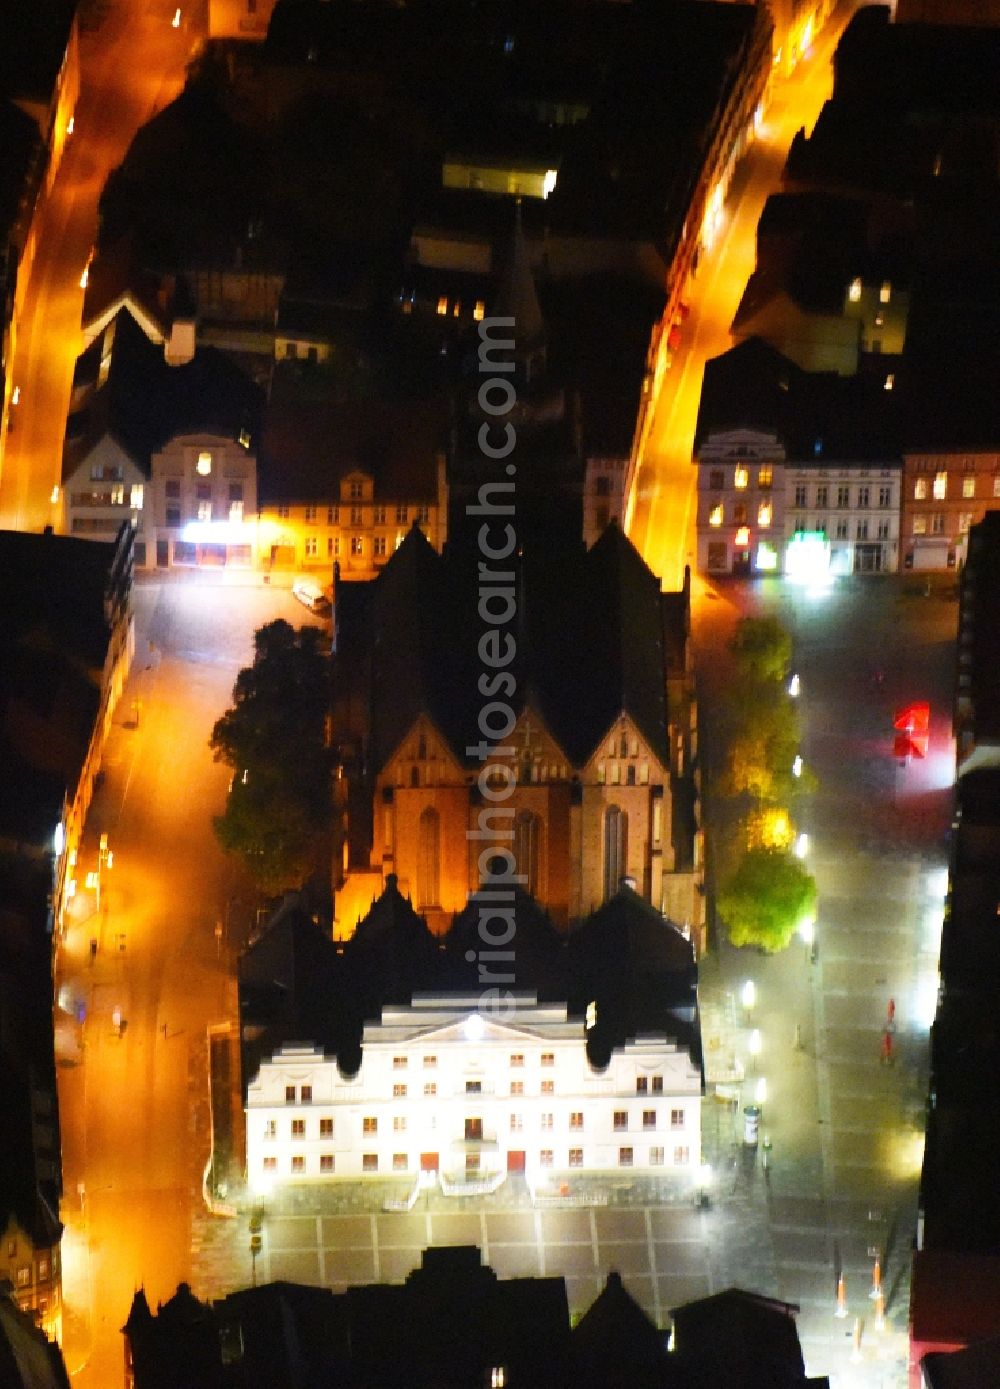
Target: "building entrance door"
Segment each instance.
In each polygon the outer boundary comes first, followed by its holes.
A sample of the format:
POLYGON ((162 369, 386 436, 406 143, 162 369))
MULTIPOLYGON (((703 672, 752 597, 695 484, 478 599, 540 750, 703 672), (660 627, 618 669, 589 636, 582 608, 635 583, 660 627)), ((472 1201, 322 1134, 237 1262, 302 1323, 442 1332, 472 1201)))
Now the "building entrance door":
POLYGON ((525 1151, 509 1151, 507 1155, 507 1168, 508 1172, 525 1172, 525 1151))

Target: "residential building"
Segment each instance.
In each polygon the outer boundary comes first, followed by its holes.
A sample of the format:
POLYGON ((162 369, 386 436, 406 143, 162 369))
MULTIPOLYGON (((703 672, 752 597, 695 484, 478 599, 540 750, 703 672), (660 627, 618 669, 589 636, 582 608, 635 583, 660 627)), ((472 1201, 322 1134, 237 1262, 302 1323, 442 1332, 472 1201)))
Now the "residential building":
POLYGON ((266 37, 269 21, 277 0, 208 0, 208 36, 213 39, 234 39, 263 41, 266 37))
POLYGON ((31 1315, 20 1310, 12 1297, 4 1294, 2 1280, 0 1280, 0 1381, 10 1389, 70 1389, 70 1382, 59 1346, 37 1327, 31 1315))
POLYGON ((903 455, 901 528, 903 540, 903 566, 920 571, 954 569, 963 565, 968 556, 970 530, 989 513, 1000 508, 1000 448, 953 447, 939 450, 905 450, 903 455))
POLYGON ((5 597, 0 616, 0 747, 6 775, 0 779, 0 847, 47 862, 51 873, 49 930, 60 927, 66 903, 76 889, 74 866, 106 739, 128 675, 135 645, 131 599, 134 533, 123 523, 114 541, 99 544, 51 534, 0 532, 0 569, 5 597))
POLYGON ((272 390, 261 447, 258 545, 261 565, 268 570, 331 571, 337 563, 343 579, 372 579, 388 562, 414 525, 434 548, 442 549, 447 535, 448 499, 446 452, 449 411, 446 399, 335 401, 328 396, 305 398, 293 382, 285 381, 272 390))
POLYGON ((252 1184, 391 1174, 438 1183, 446 1194, 464 1194, 472 1187, 494 1189, 511 1173, 524 1173, 532 1187, 546 1184, 554 1173, 662 1169, 666 1175, 698 1179, 702 1074, 687 1052, 665 1037, 633 1038, 598 1072, 588 1062, 585 1022, 568 1020, 565 1006, 539 1005, 533 996, 512 996, 493 1011, 474 995, 415 996, 411 1007, 383 1010, 380 1022, 365 1025, 361 1069, 347 1077, 318 1048, 286 1046, 262 1064, 247 1093, 247 1165, 252 1184))
POLYGON ((683 1348, 667 1349, 668 1333, 655 1325, 613 1271, 589 1307, 573 1300, 590 1280, 551 1277, 498 1278, 475 1246, 427 1248, 401 1284, 358 1284, 338 1292, 284 1281, 238 1290, 210 1304, 197 1301, 186 1282, 153 1314, 143 1289, 136 1292, 124 1330, 127 1389, 184 1389, 194 1381, 206 1389, 293 1389, 294 1384, 331 1384, 345 1378, 362 1389, 436 1389, 445 1384, 480 1389, 537 1389, 703 1389, 741 1389, 764 1384, 789 1389, 830 1389, 826 1377, 806 1377, 794 1321, 797 1306, 735 1289, 675 1309, 675 1342, 683 1334, 683 1348))
POLYGON ((698 449, 697 536, 697 565, 700 573, 745 575, 778 571, 782 565, 785 536, 785 450, 776 433, 761 430, 731 429, 705 435, 698 449))
POLYGON ((868 373, 846 378, 835 373, 807 373, 760 339, 752 338, 706 364, 695 442, 698 471, 698 562, 701 572, 717 575, 780 572, 816 580, 827 574, 893 572, 899 567, 900 472, 897 411, 891 386, 868 373))
POLYGON ((62 497, 67 530, 74 536, 106 540, 127 520, 135 534, 135 563, 139 569, 184 564, 251 564, 256 527, 255 449, 262 402, 261 391, 216 348, 198 348, 178 324, 165 336, 153 316, 134 312, 126 301, 105 324, 76 361, 64 450, 62 497))
POLYGON ((147 518, 151 560, 154 546, 156 568, 194 565, 253 568, 257 559, 257 468, 248 427, 237 436, 207 432, 177 434, 151 456, 147 518))

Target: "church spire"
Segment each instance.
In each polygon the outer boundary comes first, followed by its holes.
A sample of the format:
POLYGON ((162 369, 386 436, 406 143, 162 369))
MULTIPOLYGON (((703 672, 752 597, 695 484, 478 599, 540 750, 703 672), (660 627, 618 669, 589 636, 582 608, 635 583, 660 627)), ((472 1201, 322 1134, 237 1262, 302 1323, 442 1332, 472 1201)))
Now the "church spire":
POLYGON ((522 226, 521 199, 517 198, 515 204, 514 226, 496 299, 492 309, 492 315, 514 318, 515 355, 519 366, 523 367, 526 379, 531 380, 544 370, 546 351, 546 331, 522 226))

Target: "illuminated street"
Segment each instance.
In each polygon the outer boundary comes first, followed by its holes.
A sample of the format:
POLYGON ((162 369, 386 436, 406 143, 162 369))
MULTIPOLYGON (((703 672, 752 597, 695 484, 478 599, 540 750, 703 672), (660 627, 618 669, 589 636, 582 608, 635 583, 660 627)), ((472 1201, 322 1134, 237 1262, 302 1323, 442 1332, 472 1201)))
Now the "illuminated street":
POLYGON ((170 23, 176 6, 164 0, 139 5, 88 0, 81 6, 81 51, 82 89, 72 137, 67 140, 63 161, 41 220, 38 248, 12 366, 12 380, 20 393, 0 470, 0 527, 37 530, 50 523, 60 528, 60 505, 52 503, 53 488, 61 482, 62 443, 74 363, 79 350, 83 290, 79 281, 95 240, 98 200, 108 173, 120 162, 136 129, 177 94, 196 35, 192 20, 175 29, 170 23))
MULTIPOLYGON (((956 607, 951 584, 925 593, 924 584, 901 578, 839 581, 828 593, 809 593, 781 581, 720 586, 703 597, 697 618, 698 650, 710 738, 711 712, 726 684, 724 645, 739 615, 774 613, 792 632, 804 732, 803 757, 820 781, 797 826, 809 834, 807 862, 820 890, 815 965, 800 941, 776 957, 724 947, 703 963, 700 988, 708 1069, 733 1052, 746 1068, 745 1101, 764 1078, 763 1128, 774 1144, 766 1179, 759 1154, 748 1166, 744 1153, 721 1177, 723 1194, 748 1199, 768 1237, 757 1274, 741 1277, 801 1305, 800 1336, 812 1372, 840 1372, 834 1383, 892 1388, 904 1384, 904 1341, 926 1090, 927 1030, 933 1012, 954 765, 949 716, 956 607), (929 699, 932 715, 929 757, 904 766, 892 756, 892 711, 914 699, 929 699), (876 1333, 872 1250, 881 1254, 887 1331, 876 1333), (889 1065, 880 1052, 891 999, 896 1031, 889 1065), (848 1317, 835 1319, 838 1270, 844 1273, 848 1317), (864 1320, 861 1362, 850 1359, 855 1317, 864 1320), (742 1009, 742 984, 749 977, 757 987, 751 1012, 742 1009), (759 1054, 749 1052, 752 1027, 760 1032, 759 1054)), ((705 1117, 706 1136, 716 1127, 723 1159, 734 1122, 717 1102, 705 1117)))
POLYGON ((830 58, 851 10, 843 5, 791 78, 779 81, 754 146, 736 175, 713 245, 702 257, 699 273, 692 285, 690 315, 684 325, 682 343, 663 379, 644 456, 640 461, 636 484, 636 504, 629 535, 667 590, 680 588, 685 564, 694 562, 696 469, 692 466, 692 451, 705 361, 731 348, 729 328, 754 264, 757 223, 767 197, 780 187, 780 175, 791 139, 800 127, 810 130, 832 87, 830 58))
POLYGON ((300 624, 309 617, 287 592, 181 582, 137 588, 137 659, 109 745, 105 783, 90 812, 78 899, 59 961, 59 984, 87 1005, 82 1065, 60 1064, 64 1175, 66 1354, 78 1384, 103 1388, 121 1377, 121 1326, 136 1286, 145 1285, 151 1301, 169 1296, 179 1280, 190 1276, 191 1216, 200 1199, 202 1169, 208 1156, 206 1027, 235 1013, 229 951, 242 943, 251 911, 250 893, 215 843, 210 819, 223 805, 228 772, 213 760, 207 744, 213 722, 228 703, 235 672, 251 658, 253 629, 278 616, 300 624), (94 893, 82 889, 85 871, 96 866, 100 833, 107 833, 114 863, 102 872, 101 911, 94 915, 94 893), (229 916, 230 940, 216 941, 216 923, 229 916), (116 1008, 127 1025, 120 1037, 113 1023, 116 1008), (97 956, 90 962, 90 939, 98 939, 97 956))

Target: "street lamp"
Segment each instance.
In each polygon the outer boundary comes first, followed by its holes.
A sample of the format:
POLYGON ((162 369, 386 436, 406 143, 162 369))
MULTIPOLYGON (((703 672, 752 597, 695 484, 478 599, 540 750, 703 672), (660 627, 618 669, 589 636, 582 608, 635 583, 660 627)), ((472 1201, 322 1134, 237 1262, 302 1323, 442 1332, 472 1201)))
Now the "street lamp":
POLYGON ((760 1030, 755 1028, 751 1031, 748 1044, 750 1053, 752 1060, 752 1069, 756 1071, 757 1059, 761 1051, 762 1041, 760 1030))
POLYGON ((763 1105, 767 1099, 767 1082, 765 1077, 762 1076, 757 1079, 755 1090, 755 1099, 758 1105, 763 1105))
POLYGON ((744 1009, 749 1012, 754 1008, 756 1001, 756 988, 753 980, 747 979, 743 984, 741 996, 742 1004, 744 1009))
POLYGON ((800 678, 796 672, 791 677, 788 687, 788 693, 790 697, 794 698, 798 697, 800 690, 800 678))
POLYGON ((801 860, 805 858, 808 853, 809 847, 809 833, 803 832, 797 836, 794 847, 794 852, 796 857, 801 860))
POLYGON ((801 777, 803 766, 803 760, 801 756, 797 754, 794 759, 792 765, 792 775, 797 778, 801 777))

